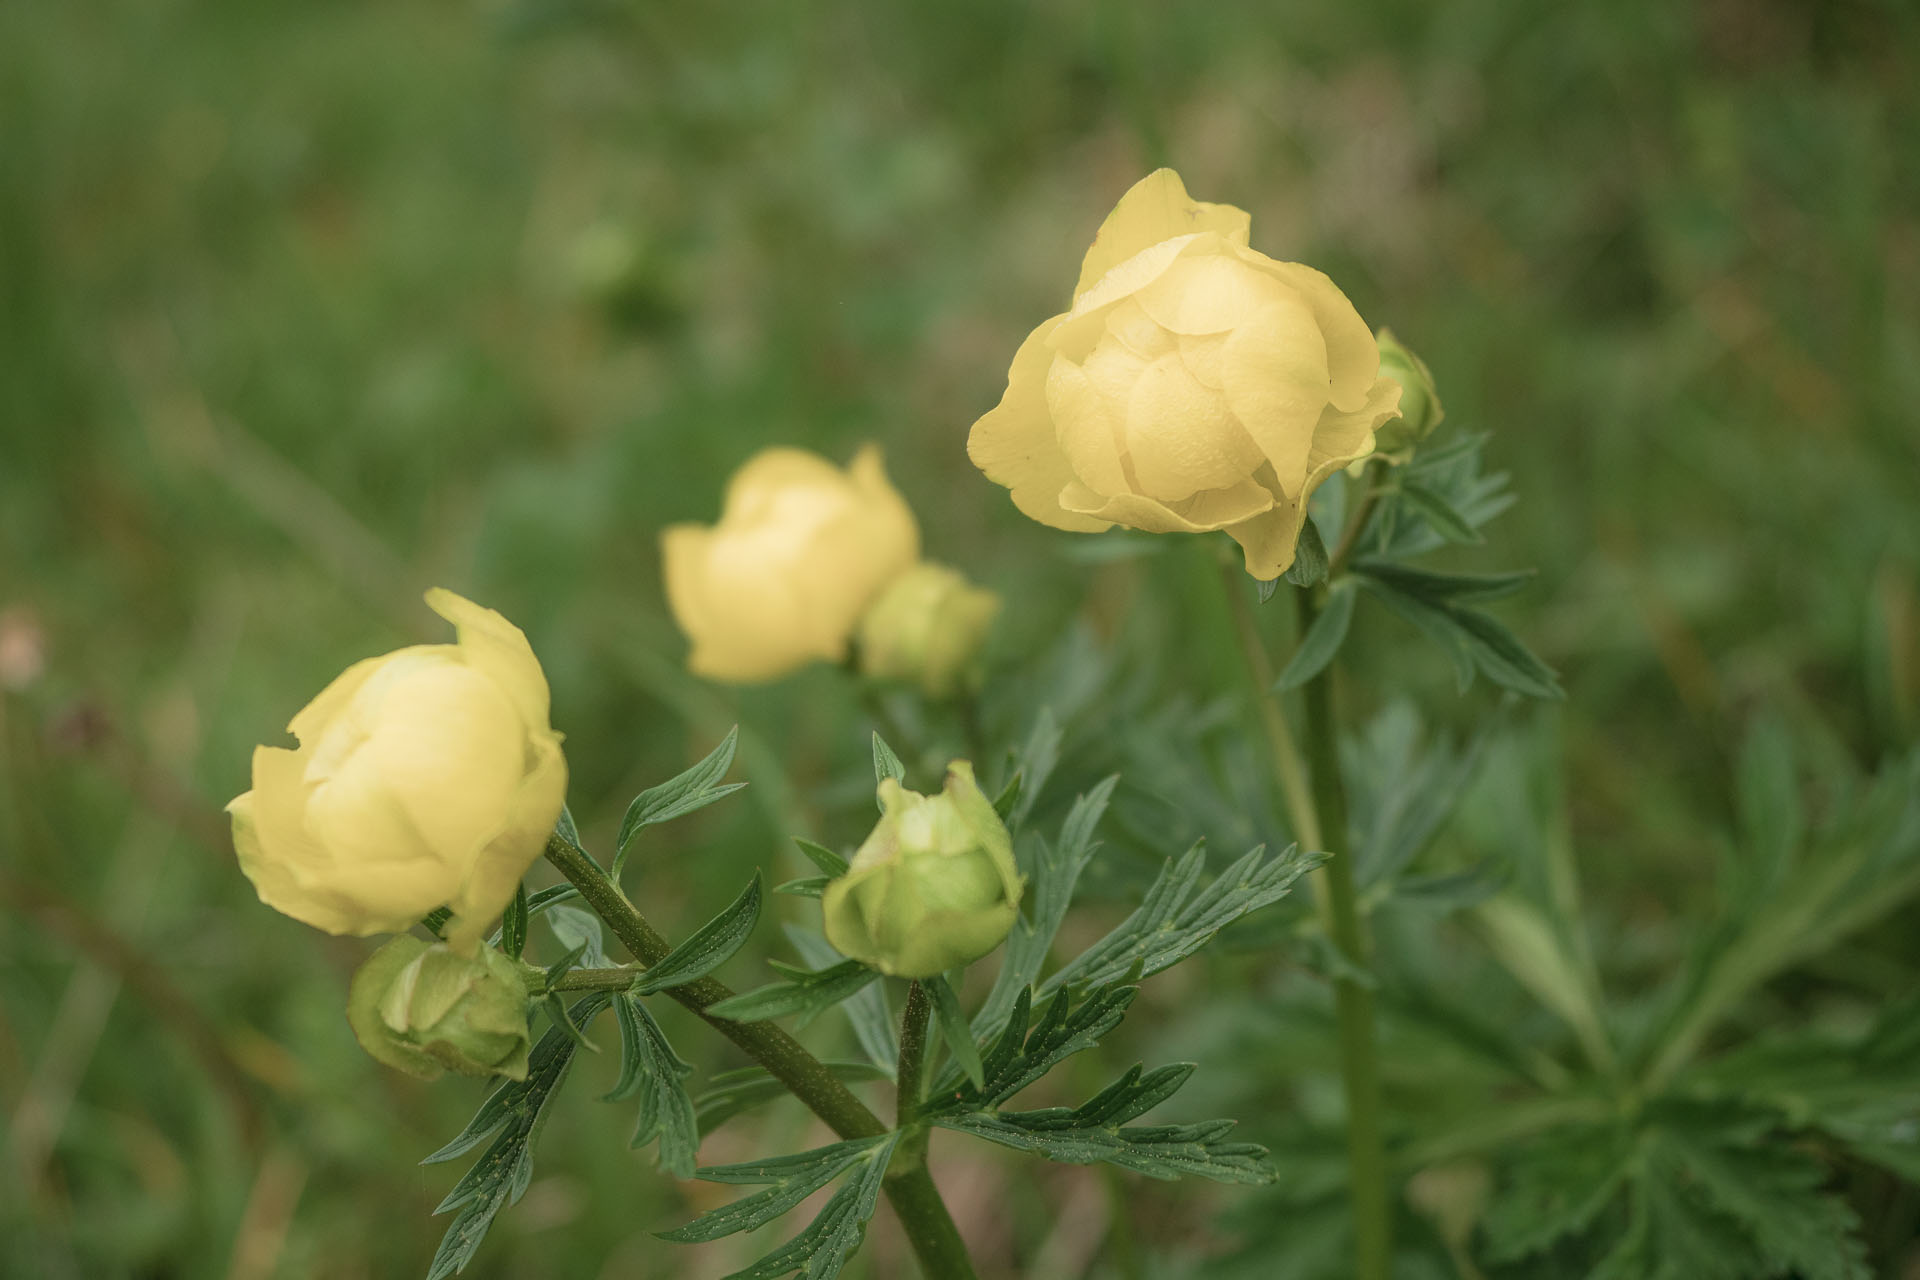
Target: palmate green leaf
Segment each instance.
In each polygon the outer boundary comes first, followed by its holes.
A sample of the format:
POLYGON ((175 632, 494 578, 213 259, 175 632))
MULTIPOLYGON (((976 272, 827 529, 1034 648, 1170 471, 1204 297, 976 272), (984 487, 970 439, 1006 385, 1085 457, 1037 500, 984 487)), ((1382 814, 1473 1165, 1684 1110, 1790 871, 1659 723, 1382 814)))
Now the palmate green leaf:
POLYGON ((758 872, 728 908, 702 926, 666 956, 639 976, 633 987, 634 994, 644 995, 685 985, 709 974, 733 956, 751 935, 758 922, 763 900, 758 872))
POLYGON ((622 1068, 618 1083, 602 1100, 610 1102, 638 1096, 638 1117, 628 1146, 637 1150, 658 1138, 658 1162, 661 1168, 683 1179, 694 1175, 700 1134, 695 1108, 683 1082, 693 1068, 678 1057, 652 1015, 638 999, 623 993, 614 1000, 622 1039, 622 1068))
POLYGON ((1691 1192, 1703 1206, 1732 1223, 1734 1237, 1751 1241, 1755 1257, 1751 1275, 1795 1274, 1806 1280, 1869 1280, 1864 1247, 1858 1237, 1858 1220, 1842 1198, 1820 1192, 1827 1175, 1814 1160, 1778 1141, 1761 1145, 1724 1145, 1677 1128, 1665 1128, 1659 1134, 1652 1164, 1667 1179, 1670 1199, 1691 1192))
MULTIPOLYGON (((1466 527, 1477 532, 1514 504, 1506 473, 1482 473, 1483 450, 1488 434, 1464 435, 1433 451, 1423 450, 1399 474, 1402 490, 1409 483, 1438 499, 1466 527)), ((1400 559, 1421 555, 1445 545, 1450 539, 1435 527, 1418 503, 1406 501, 1404 493, 1390 495, 1378 508, 1358 544, 1366 553, 1400 559)))
POLYGON ((1489 1261, 1510 1262, 1542 1251, 1565 1237, 1584 1235, 1618 1197, 1630 1180, 1635 1149, 1632 1136, 1612 1126, 1572 1126, 1547 1134, 1525 1150, 1511 1168, 1507 1188, 1495 1198, 1483 1222, 1489 1261))
POLYGON ((925 1114, 995 1107, 1043 1076, 1062 1060, 1093 1046, 1123 1019, 1139 988, 1128 985, 1098 989, 1076 1006, 1067 991, 1058 992, 1047 1004, 1038 1023, 1029 1028, 1032 989, 1021 987, 1003 1028, 982 1055, 983 1086, 962 1081, 957 1066, 944 1075, 931 1093, 925 1114), (945 1094, 938 1102, 930 1099, 945 1094))
MULTIPOLYGON (((448 1229, 430 1265, 428 1280, 440 1280, 463 1270, 481 1245, 495 1216, 520 1198, 531 1180, 533 1149, 546 1120, 547 1108, 571 1068, 577 1045, 573 1038, 556 1027, 546 1032, 531 1052, 526 1080, 505 1082, 484 1103, 460 1135, 420 1163, 431 1164, 453 1160, 492 1137, 492 1143, 437 1207, 435 1214, 461 1210, 448 1229)), ((588 1025, 612 997, 596 991, 575 1002, 570 1011, 573 1022, 588 1025)))
POLYGON ((1357 591, 1352 579, 1344 576, 1329 589, 1324 604, 1273 687, 1277 691, 1289 690, 1304 684, 1325 669, 1337 653, 1349 630, 1357 591))
POLYGON ((754 1022, 795 1015, 800 1015, 802 1025, 855 994, 878 978, 878 973, 857 961, 847 960, 823 970, 808 970, 774 961, 770 965, 786 976, 786 981, 769 984, 709 1006, 708 1013, 737 1022, 754 1022))
MULTIPOLYGON (((859 1245, 876 1206, 884 1175, 900 1133, 894 1132, 777 1160, 703 1170, 700 1176, 722 1181, 775 1183, 772 1187, 715 1213, 726 1216, 712 1228, 718 1235, 689 1237, 707 1240, 771 1220, 850 1167, 853 1171, 806 1229, 753 1265, 729 1276, 726 1280, 771 1280, 797 1271, 809 1280, 833 1280, 859 1245)), ((681 1231, 689 1231, 716 1215, 711 1214, 681 1231)))
POLYGON ((663 1239, 681 1243, 701 1243, 764 1226, 855 1165, 871 1158, 890 1135, 839 1142, 799 1154, 760 1161, 698 1169, 697 1175, 701 1180, 747 1185, 766 1184, 766 1189, 708 1212, 683 1227, 657 1234, 663 1239))
POLYGON ((1088 950, 1049 977, 1039 988, 1041 996, 1070 985, 1081 989, 1153 976, 1199 951, 1225 926, 1285 896, 1297 879, 1323 859, 1302 855, 1294 847, 1270 858, 1263 847, 1256 847, 1224 870, 1205 888, 1198 887, 1205 868, 1204 845, 1198 842, 1178 860, 1169 860, 1135 912, 1088 950))
POLYGON ((1354 571, 1361 585, 1395 613, 1410 622, 1446 650, 1452 660, 1463 692, 1470 684, 1476 670, 1503 687, 1533 698, 1556 700, 1564 696, 1554 673, 1491 615, 1459 603, 1459 599, 1413 594, 1404 585, 1404 573, 1383 572, 1380 564, 1372 560, 1355 563, 1354 571))
POLYGON ((1356 884, 1364 889, 1383 882, 1393 882, 1427 848, 1453 812, 1482 763, 1490 737, 1490 726, 1460 750, 1442 738, 1424 739, 1419 715, 1408 702, 1392 702, 1369 722, 1362 733, 1342 746, 1341 763, 1353 798, 1350 807, 1356 884))
POLYGON ((1418 481, 1409 479, 1400 484, 1399 492, 1401 499, 1445 541, 1466 545, 1476 545, 1485 543, 1485 537, 1441 494, 1418 481))
MULTIPOLYGON (((750 1067, 720 1074, 709 1079, 709 1088, 695 1097, 696 1119, 701 1134, 709 1133, 732 1118, 758 1106, 791 1096, 788 1087, 761 1067, 750 1067)), ((829 1074, 844 1083, 863 1083, 893 1079, 893 1073, 873 1063, 862 1061, 827 1060, 823 1063, 829 1074)))
MULTIPOLYGON (((874 982, 842 1001, 839 1007, 846 1016, 862 1051, 891 1080, 897 1069, 897 1030, 884 983, 874 982)), ((846 960, 820 933, 789 924, 783 927, 783 932, 804 961, 816 970, 829 968, 846 960)))
POLYGON ((1078 1164, 1106 1163, 1163 1181, 1191 1177, 1248 1185, 1267 1185, 1279 1176, 1267 1159, 1267 1149, 1256 1144, 1225 1141, 1236 1122, 1227 1119, 1188 1125, 1069 1128, 1032 1128, 1025 1121, 1041 1112, 972 1112, 938 1118, 936 1125, 1016 1149, 1033 1152, 1057 1163, 1078 1164))
POLYGON ((746 783, 720 783, 731 766, 737 749, 739 731, 736 725, 718 746, 698 763, 670 780, 640 793, 631 803, 622 821, 616 840, 612 876, 617 879, 639 834, 645 827, 669 821, 706 806, 744 787, 746 783))

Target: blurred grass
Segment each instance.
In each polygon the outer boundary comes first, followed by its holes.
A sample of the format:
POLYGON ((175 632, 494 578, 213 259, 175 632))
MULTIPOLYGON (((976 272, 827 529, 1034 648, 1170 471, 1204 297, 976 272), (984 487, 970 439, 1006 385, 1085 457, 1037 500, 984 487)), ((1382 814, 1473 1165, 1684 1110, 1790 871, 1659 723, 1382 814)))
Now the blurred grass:
MULTIPOLYGON (((1523 499, 1480 563, 1539 564, 1542 583, 1507 615, 1566 675, 1573 820, 1604 892, 1640 908, 1709 874, 1728 743, 1755 705, 1776 705, 1830 749, 1866 759, 1913 737, 1920 715, 1920 121, 1915 14, 1893 0, 1347 6, 1324 0, 1164 10, 1107 3, 677 7, 557 0, 488 5, 175 3, 0 7, 0 658, 8 677, 0 855, 13 892, 0 943, 0 1085, 10 1155, 0 1270, 32 1276, 416 1276, 442 1226, 426 1216, 450 1179, 413 1168, 475 1099, 383 1075, 350 1044, 338 1008, 361 944, 325 939, 254 904, 222 838, 217 806, 245 786, 248 752, 348 661, 436 630, 417 593, 445 582, 523 623, 551 674, 583 829, 604 842, 626 799, 745 721, 751 797, 665 832, 636 876, 660 922, 682 931, 720 903, 785 828, 850 840, 828 781, 864 752, 862 718, 832 671, 736 697, 687 680, 659 601, 656 529, 713 512, 725 473, 760 444, 795 440, 838 455, 875 436, 923 521, 928 549, 1009 592, 1015 637, 1042 637, 1077 610, 1107 629, 1145 594, 1137 565, 1076 565, 965 464, 966 426, 997 398, 1016 342, 1063 301, 1086 240, 1117 194, 1154 163, 1176 163, 1196 194, 1250 208, 1258 247, 1323 267, 1430 361, 1458 428, 1488 430, 1523 499), (125 942, 164 988, 124 983, 101 935, 125 942)), ((481 1253, 474 1275, 718 1274, 718 1259, 650 1242, 686 1196, 620 1150, 582 1089, 562 1107, 532 1192, 481 1253)), ((1418 681, 1461 718, 1443 672, 1382 620, 1354 666, 1418 681)), ((989 1160, 963 1210, 991 1252, 1047 1234, 1034 1214, 1002 1222, 989 1160)), ((1191 678, 1204 689, 1233 678, 1202 645, 1191 678)), ((874 1275, 905 1263, 883 1231, 874 1275)), ((1056 1205, 1081 1184, 1041 1180, 1056 1205)))

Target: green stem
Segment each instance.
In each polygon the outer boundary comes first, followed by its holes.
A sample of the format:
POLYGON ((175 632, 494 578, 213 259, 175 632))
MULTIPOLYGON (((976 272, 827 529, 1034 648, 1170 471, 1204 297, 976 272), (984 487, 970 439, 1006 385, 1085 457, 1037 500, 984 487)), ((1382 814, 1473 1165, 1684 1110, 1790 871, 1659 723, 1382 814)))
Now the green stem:
MULTIPOLYGON (((915 979, 910 985, 903 1014, 897 1059, 897 1127, 905 1131, 912 1124, 921 1101, 932 1001, 924 985, 915 979)), ((923 1126, 904 1135, 896 1151, 896 1159, 908 1164, 924 1164, 930 1134, 923 1126)))
MULTIPOLYGON (((887 1126, 798 1041, 771 1022, 736 1022, 709 1014, 709 1007, 735 994, 724 984, 708 976, 665 992, 751 1056, 844 1140, 877 1136, 889 1131, 887 1126)), ((974 1270, 951 1218, 923 1164, 887 1175, 886 1193, 929 1280, 975 1280, 974 1270)), ((671 944, 650 925, 594 860, 575 847, 555 837, 549 839, 545 854, 643 966, 656 965, 672 951, 671 944)))
POLYGON ((1381 483, 1387 464, 1377 458, 1370 461, 1364 471, 1361 483, 1364 488, 1362 496, 1355 506, 1329 559, 1329 580, 1336 579, 1344 569, 1355 549, 1382 494, 1381 483))
MULTIPOLYGON (((1303 847, 1325 851, 1330 857, 1313 875, 1321 922, 1330 940, 1357 970, 1367 965, 1367 946, 1358 911, 1351 851, 1340 847, 1346 844, 1346 799, 1338 762, 1330 668, 1309 682, 1305 690, 1308 755, 1304 764, 1273 689, 1275 675, 1238 574, 1228 567, 1223 579, 1242 655, 1254 685, 1253 696, 1268 741, 1276 777, 1294 834, 1303 847)), ((1391 1232, 1372 991, 1352 978, 1335 978, 1334 987, 1343 1083, 1346 1105, 1351 1208, 1355 1223, 1355 1280, 1387 1280, 1391 1256, 1391 1232)), ((1318 607, 1310 592, 1300 591, 1299 633, 1305 635, 1318 607)))
POLYGON ((610 968, 572 970, 562 976, 549 987, 549 991, 617 991, 629 987, 644 970, 638 966, 621 966, 610 968))

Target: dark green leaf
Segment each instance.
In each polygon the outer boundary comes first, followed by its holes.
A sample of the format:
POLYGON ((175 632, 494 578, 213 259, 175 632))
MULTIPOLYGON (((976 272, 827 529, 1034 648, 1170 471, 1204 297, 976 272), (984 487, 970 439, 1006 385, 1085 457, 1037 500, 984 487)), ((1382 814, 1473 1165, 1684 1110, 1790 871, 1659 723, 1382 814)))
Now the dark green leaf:
POLYGON ((571 1020, 568 1009, 560 993, 551 991, 539 1001, 554 1028, 560 1030, 574 1041, 577 1047, 596 1053, 600 1052, 599 1047, 586 1037, 585 1032, 571 1020))
MULTIPOLYGON (((895 1022, 883 983, 876 982, 857 992, 838 1006, 847 1018, 863 1051, 891 1079, 895 1074, 898 1049, 895 1022)), ((807 965, 817 970, 830 968, 846 959, 818 933, 788 923, 782 931, 807 965)))
POLYGON ((993 801, 995 810, 1003 821, 1010 821, 1018 803, 1021 794, 1024 775, 1016 769, 993 801))
POLYGON ((1423 910, 1446 913, 1464 910, 1487 900, 1506 886, 1509 878, 1503 869, 1489 861, 1461 871, 1398 878, 1392 886, 1392 899, 1395 903, 1423 910))
POLYGON ((1443 496, 1422 484, 1407 479, 1400 484, 1400 494, 1405 503, 1416 512, 1444 539, 1454 543, 1471 545, 1484 543, 1485 539, 1443 496))
POLYGON ((890 778, 903 784, 906 777, 906 769, 898 756, 876 730, 872 735, 872 758, 876 783, 890 778))
POLYGON ((529 916, 529 903, 524 881, 516 885, 514 896, 506 908, 500 928, 503 940, 502 949, 507 956, 516 960, 522 957, 526 941, 529 916))
POLYGON ((639 1000, 623 993, 614 1001, 622 1038, 622 1067, 619 1081, 603 1101, 615 1101, 638 1095, 639 1110, 629 1147, 637 1149, 658 1138, 659 1167, 682 1179, 693 1176, 700 1134, 693 1103, 683 1081, 693 1068, 678 1057, 655 1020, 639 1000))
POLYGON ((1168 860, 1137 910, 1092 947, 1051 976, 1039 987, 1042 995, 1069 984, 1082 988, 1140 979, 1161 972, 1203 948, 1223 927, 1284 897, 1298 877, 1319 863, 1319 858, 1302 857, 1294 848, 1270 858, 1259 846, 1245 854, 1202 889, 1198 887, 1205 868, 1204 846, 1197 844, 1178 860, 1168 860))
POLYGON ((643 995, 685 985, 707 975, 735 954, 752 933, 758 922, 762 899, 758 872, 729 907, 676 947, 657 964, 648 968, 635 983, 634 994, 643 995))
POLYGON ((735 725, 721 744, 695 765, 668 781, 640 793, 631 803, 624 817, 616 839, 613 877, 617 880, 640 830, 648 826, 672 820, 706 806, 744 787, 744 783, 721 784, 720 780, 731 767, 738 743, 738 729, 735 725))
POLYGON ((794 842, 805 856, 826 876, 835 877, 846 874, 849 867, 848 860, 836 852, 813 841, 794 836, 794 842))
MULTIPOLYGON (((579 893, 571 884, 563 883, 534 892, 528 899, 527 915, 529 920, 549 910, 555 905, 578 897, 579 893)), ((502 940, 502 929, 496 929, 490 937, 488 945, 501 946, 502 940)))
POLYGON ((1276 593, 1280 578, 1272 579, 1256 579, 1256 595, 1257 603, 1262 604, 1268 603, 1276 593))
POLYGON ((742 1164, 698 1169, 696 1176, 707 1181, 740 1184, 768 1184, 765 1190, 710 1211, 683 1227, 657 1234, 664 1239, 681 1243, 699 1243, 758 1228, 780 1216, 857 1163, 872 1158, 876 1148, 890 1140, 891 1134, 833 1144, 791 1156, 742 1164))
POLYGON ((985 1084, 981 1058, 970 1027, 956 994, 945 978, 936 976, 922 981, 932 998, 935 1016, 954 1058, 977 1090, 985 1084))
POLYGON ((831 883, 834 877, 824 876, 799 878, 781 883, 772 889, 773 894, 818 898, 822 895, 826 886, 831 883))
POLYGON ((987 1039, 999 1033, 1018 993, 1027 990, 1036 982, 1067 911, 1080 874, 1098 848, 1093 834, 1118 784, 1118 775, 1109 777, 1078 799, 1063 824, 1059 841, 1053 844, 1040 837, 1023 838, 1019 849, 1027 855, 1021 868, 1030 880, 1027 900, 1032 917, 1017 918, 1002 951, 1002 966, 989 995, 973 1021, 975 1036, 987 1039))
POLYGON ((1527 696, 1552 700, 1563 696, 1553 671, 1532 654, 1506 627, 1486 613, 1454 603, 1411 594, 1376 572, 1377 566, 1370 562, 1354 566, 1362 584, 1384 603, 1442 645, 1453 659, 1464 690, 1476 668, 1497 684, 1527 696))
MULTIPOLYGON (((552 904, 546 913, 549 927, 557 941, 575 956, 580 967, 593 968, 609 967, 611 963, 605 952, 603 929, 600 919, 590 912, 569 906, 552 904)), ((561 975, 550 973, 549 982, 561 975)))
POLYGON ((878 973, 857 961, 848 960, 824 970, 808 971, 774 962, 774 967, 787 975, 788 980, 767 985, 709 1006, 708 1012, 712 1015, 740 1022, 761 1021, 798 1014, 804 1023, 858 992, 879 977, 878 973))
MULTIPOLYGON (((546 1118, 547 1107, 570 1070, 576 1047, 575 1040, 556 1028, 545 1033, 530 1054, 528 1074, 524 1080, 505 1083, 490 1096, 460 1136, 421 1162, 426 1165, 454 1159, 496 1134, 489 1147, 436 1208, 436 1214, 460 1209, 432 1260, 428 1280, 440 1280, 464 1269, 480 1246, 496 1214, 522 1196, 532 1176, 532 1153, 546 1118)), ((592 993, 573 1004, 573 1019, 584 1026, 609 1002, 607 993, 592 993)))
POLYGON ((1015 769, 1022 779, 1020 795, 1007 821, 1010 829, 1017 831, 1024 823, 1041 794, 1059 760, 1062 732, 1049 707, 1043 705, 1037 713, 1027 740, 1016 754, 1015 769))
POLYGON ((866 1225, 873 1214, 889 1160, 900 1135, 892 1133, 875 1140, 878 1145, 830 1199, 813 1222, 797 1236, 750 1267, 732 1274, 726 1280, 769 1280, 800 1270, 808 1280, 834 1280, 863 1239, 866 1225))
POLYGON ((1329 555, 1315 520, 1309 517, 1302 525, 1293 561, 1284 576, 1287 582, 1297 587, 1310 588, 1325 580, 1329 569, 1329 555))
POLYGON ((1418 599, 1435 604, 1466 604, 1485 603, 1512 596, 1532 584, 1538 574, 1533 570, 1491 574, 1454 574, 1434 572, 1384 560, 1368 558, 1354 563, 1354 570, 1418 599))
POLYGON ((1352 580, 1344 577, 1328 590, 1324 604, 1274 686, 1275 690, 1288 690, 1304 684, 1322 671, 1337 653, 1348 632, 1357 593, 1352 580))

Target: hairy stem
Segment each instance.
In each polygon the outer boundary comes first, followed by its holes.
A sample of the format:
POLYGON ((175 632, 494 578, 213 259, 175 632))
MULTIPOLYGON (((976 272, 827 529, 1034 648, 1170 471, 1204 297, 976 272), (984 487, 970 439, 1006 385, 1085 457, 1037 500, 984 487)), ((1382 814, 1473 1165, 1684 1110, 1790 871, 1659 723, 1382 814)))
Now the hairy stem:
MULTIPOLYGON (((915 979, 910 986, 902 1018, 897 1065, 897 1127, 905 1130, 913 1122, 921 1100, 932 1002, 923 983, 915 979)), ((902 1138, 895 1157, 904 1164, 924 1163, 929 1135, 923 1128, 902 1138)))
MULTIPOLYGON (((735 994, 726 985, 709 977, 666 990, 667 994, 708 1023, 759 1063, 843 1139, 871 1137, 888 1132, 888 1127, 797 1040, 770 1022, 736 1022, 710 1014, 709 1007, 735 994)), ((975 1280, 975 1272, 952 1220, 923 1163, 888 1175, 885 1185, 888 1197, 929 1280, 975 1280)), ((549 839, 545 854, 643 966, 656 965, 672 951, 671 945, 645 919, 592 858, 556 836, 549 839)))
MULTIPOLYGON (((1304 762, 1274 690, 1275 674, 1238 573, 1226 565, 1223 580, 1240 648, 1253 687, 1252 696, 1267 739, 1276 780, 1295 837, 1304 848, 1326 851, 1330 858, 1312 874, 1321 923, 1333 944, 1356 969, 1367 963, 1366 941, 1360 922, 1350 849, 1346 849, 1346 799, 1338 764, 1330 669, 1322 672, 1305 686, 1307 757, 1304 762)), ((1348 976, 1334 980, 1343 1086, 1346 1100, 1350 1193, 1356 1241, 1355 1280, 1386 1280, 1392 1254, 1372 991, 1348 976)), ((1301 635, 1311 625, 1317 606, 1310 591, 1298 591, 1301 635)))

